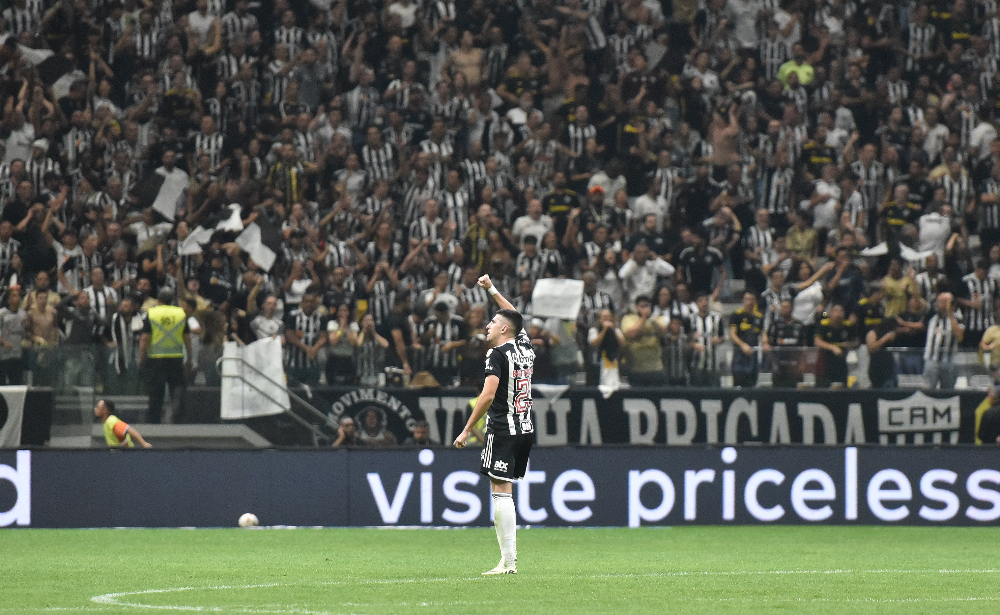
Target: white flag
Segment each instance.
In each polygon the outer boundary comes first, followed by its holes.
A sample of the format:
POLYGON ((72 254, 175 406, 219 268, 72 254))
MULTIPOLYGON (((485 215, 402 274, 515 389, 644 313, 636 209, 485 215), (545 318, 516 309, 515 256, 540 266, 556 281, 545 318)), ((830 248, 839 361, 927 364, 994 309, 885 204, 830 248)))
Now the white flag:
POLYGON ((268 271, 272 268, 277 256, 274 251, 261 242, 261 228, 256 224, 251 222, 236 239, 235 241, 263 270, 268 271))
POLYGON ((173 172, 166 176, 152 205, 152 208, 160 213, 169 221, 174 221, 178 207, 188 186, 188 175, 183 172, 173 172))
POLYGON ((536 317, 553 317, 568 320, 575 320, 581 307, 584 288, 583 280, 567 279, 545 278, 536 281, 532 295, 532 315, 536 317))
POLYGON ((221 406, 220 417, 224 420, 235 420, 280 414, 290 409, 290 402, 282 360, 282 350, 280 341, 276 336, 256 341, 246 346, 240 346, 235 342, 228 342, 224 345, 222 367, 221 406))
POLYGON ((197 254, 202 252, 202 246, 210 241, 214 231, 200 226, 188 235, 179 247, 178 251, 180 256, 197 254))

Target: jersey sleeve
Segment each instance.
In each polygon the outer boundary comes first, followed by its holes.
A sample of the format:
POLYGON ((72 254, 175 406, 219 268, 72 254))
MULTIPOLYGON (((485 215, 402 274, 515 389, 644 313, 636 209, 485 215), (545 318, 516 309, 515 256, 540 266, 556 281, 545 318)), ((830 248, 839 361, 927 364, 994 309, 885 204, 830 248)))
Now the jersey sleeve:
POLYGON ((485 376, 491 376, 501 377, 505 372, 505 359, 503 353, 497 351, 496 348, 490 348, 487 352, 485 370, 485 376))
POLYGON ((121 442, 125 440, 126 435, 129 425, 116 417, 110 417, 108 421, 114 420, 112 427, 112 431, 116 438, 121 442))

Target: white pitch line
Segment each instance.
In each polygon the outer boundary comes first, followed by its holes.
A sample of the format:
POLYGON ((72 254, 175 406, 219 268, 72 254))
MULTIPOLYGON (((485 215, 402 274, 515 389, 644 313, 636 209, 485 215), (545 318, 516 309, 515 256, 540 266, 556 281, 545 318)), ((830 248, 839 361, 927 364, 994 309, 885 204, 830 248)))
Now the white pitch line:
MULTIPOLYGON (((303 609, 260 609, 237 607, 216 607, 185 605, 152 605, 123 599, 131 597, 198 591, 242 590, 294 585, 282 583, 240 585, 221 585, 200 587, 189 586, 102 594, 91 598, 93 604, 168 611, 216 613, 224 612, 243 613, 259 615, 341 615, 334 612, 303 609)), ((815 575, 853 574, 1000 574, 1000 569, 914 569, 908 570, 878 569, 866 570, 833 569, 825 570, 722 571, 668 571, 655 573, 583 575, 593 579, 717 576, 815 575)), ((813 602, 858 603, 958 602, 997 601, 1000 597, 967 597, 963 598, 921 598, 881 599, 870 598, 852 599, 812 599, 813 602)), ((486 581, 482 576, 469 579, 456 578, 347 580, 322 582, 318 585, 392 585, 445 582, 486 581)), ((698 600, 720 602, 787 602, 788 600, 720 598, 698 600)), ((566 578, 572 575, 542 575, 528 577, 533 580, 546 580, 566 578)), ((50 611, 86 610, 86 607, 53 607, 39 610, 50 611)))
POLYGON ((1000 573, 1000 569, 938 570, 902 570, 884 569, 866 570, 835 569, 831 570, 785 570, 763 571, 685 571, 620 574, 607 574, 587 575, 587 578, 645 578, 668 577, 701 576, 746 576, 769 575, 822 575, 845 574, 987 574, 1000 573))

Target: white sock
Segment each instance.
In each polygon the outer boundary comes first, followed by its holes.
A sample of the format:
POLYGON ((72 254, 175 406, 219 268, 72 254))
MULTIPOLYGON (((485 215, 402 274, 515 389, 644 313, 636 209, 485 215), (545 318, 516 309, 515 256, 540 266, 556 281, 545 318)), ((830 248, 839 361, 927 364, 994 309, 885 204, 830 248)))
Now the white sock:
POLYGON ((493 493, 494 505, 494 523, 498 541, 505 566, 513 568, 516 564, 516 510, 511 493, 493 493))

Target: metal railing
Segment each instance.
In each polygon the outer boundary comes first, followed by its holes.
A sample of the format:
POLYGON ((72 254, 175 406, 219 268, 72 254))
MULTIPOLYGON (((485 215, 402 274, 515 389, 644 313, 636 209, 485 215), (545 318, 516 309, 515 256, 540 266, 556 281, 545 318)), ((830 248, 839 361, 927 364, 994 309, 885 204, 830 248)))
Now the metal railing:
MULTIPOLYGON (((280 401, 276 399, 266 390, 258 385, 242 373, 230 374, 223 371, 222 367, 225 362, 234 362, 275 386, 281 387, 284 383, 278 381, 268 374, 258 369, 240 357, 224 356, 216 360, 215 367, 218 374, 223 378, 234 378, 255 390, 277 406, 282 409, 283 413, 301 426, 309 431, 313 439, 314 446, 319 447, 323 443, 332 441, 332 437, 317 425, 294 412, 291 404, 287 407, 280 401)), ((335 434, 338 427, 329 417, 289 388, 288 393, 290 401, 294 402, 303 408, 317 420, 319 424, 333 429, 335 434)))

